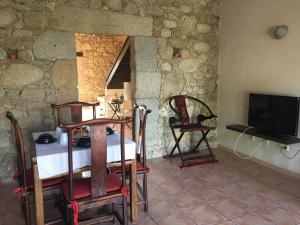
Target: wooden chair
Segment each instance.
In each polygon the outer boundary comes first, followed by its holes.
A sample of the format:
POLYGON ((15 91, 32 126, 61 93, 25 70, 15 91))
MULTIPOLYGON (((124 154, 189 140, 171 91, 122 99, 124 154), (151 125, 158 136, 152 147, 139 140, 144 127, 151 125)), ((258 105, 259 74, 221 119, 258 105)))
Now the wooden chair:
MULTIPOLYGON (((137 105, 135 104, 133 108, 133 116, 132 137, 136 144, 136 151, 137 171, 137 175, 142 178, 142 184, 137 183, 139 192, 143 199, 138 203, 144 205, 144 212, 148 212, 148 198, 147 179, 147 175, 150 171, 150 169, 147 165, 146 139, 146 126, 147 118, 148 114, 153 111, 147 109, 145 105, 137 105)), ((120 167, 111 168, 112 173, 118 174, 122 173, 120 167)), ((130 171, 128 166, 126 169, 126 174, 128 175, 130 171)))
POLYGON ((210 131, 215 130, 215 127, 206 126, 202 124, 203 121, 213 119, 217 117, 206 104, 202 101, 196 98, 190 96, 184 95, 177 95, 169 98, 169 105, 171 109, 176 113, 176 117, 169 117, 169 124, 175 141, 175 145, 169 154, 165 158, 175 157, 180 156, 182 163, 181 168, 188 166, 192 166, 201 164, 206 163, 212 163, 217 161, 212 151, 212 149, 207 139, 207 136, 210 131), (191 149, 191 151, 183 153, 180 147, 180 142, 184 134, 188 132, 197 132, 201 132, 202 136, 199 141, 194 148, 191 149), (186 102, 187 98, 190 101, 200 105, 204 110, 206 114, 199 114, 197 117, 195 122, 190 117, 188 113, 186 102), (206 155, 200 155, 198 149, 198 148, 203 141, 204 141, 210 154, 206 155), (177 138, 175 131, 177 128, 180 132, 180 136, 177 138), (173 154, 177 148, 179 154, 173 154))
POLYGON ((128 192, 126 187, 125 166, 125 154, 124 131, 124 126, 131 120, 99 119, 72 124, 63 124, 60 126, 68 131, 68 147, 69 181, 63 184, 63 195, 64 203, 67 209, 66 211, 72 213, 66 213, 66 223, 74 225, 81 224, 92 224, 110 221, 114 221, 114 214, 122 225, 128 225, 127 204, 127 198, 128 192), (73 172, 73 159, 72 130, 83 126, 90 126, 91 130, 91 178, 83 178, 75 179, 73 172), (107 173, 107 167, 106 163, 107 155, 107 136, 106 125, 110 124, 120 124, 121 128, 120 144, 121 158, 121 178, 114 174, 107 173), (79 214, 87 209, 95 208, 112 203, 112 210, 113 214, 111 216, 93 217, 83 221, 79 214), (114 204, 117 204, 118 202, 122 202, 122 218, 114 208, 114 204))
MULTIPOLYGON (((33 199, 34 189, 34 185, 33 172, 32 168, 27 169, 25 156, 25 150, 23 137, 17 120, 16 120, 11 112, 7 112, 6 117, 10 120, 11 124, 11 132, 17 157, 17 171, 15 175, 14 174, 14 178, 18 183, 18 188, 14 190, 14 192, 20 194, 21 199, 21 203, 26 221, 27 225, 32 225, 31 216, 31 208, 34 204, 33 199)), ((53 197, 54 194, 59 195, 61 189, 60 188, 61 185, 65 180, 64 176, 59 178, 47 179, 42 182, 44 196, 53 197)), ((61 219, 57 220, 48 222, 51 224, 61 221, 61 219)))
POLYGON ((75 101, 73 102, 69 102, 61 104, 51 104, 51 108, 56 110, 56 126, 58 126, 62 123, 61 119, 62 115, 61 114, 61 110, 64 108, 70 108, 71 110, 71 122, 81 122, 82 120, 82 108, 85 107, 92 107, 93 109, 93 119, 96 119, 96 106, 99 106, 100 103, 99 102, 95 103, 91 103, 75 101))

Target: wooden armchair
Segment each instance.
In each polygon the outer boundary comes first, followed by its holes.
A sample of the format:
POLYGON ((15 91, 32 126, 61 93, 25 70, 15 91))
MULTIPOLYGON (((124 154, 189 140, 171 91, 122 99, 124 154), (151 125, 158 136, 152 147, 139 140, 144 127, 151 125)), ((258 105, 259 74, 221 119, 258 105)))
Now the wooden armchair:
POLYGON ((96 106, 99 106, 100 103, 99 102, 95 103, 91 103, 83 102, 75 101, 77 102, 69 102, 61 104, 51 104, 51 108, 55 110, 56 110, 56 126, 58 126, 62 123, 61 119, 62 115, 61 114, 61 110, 64 108, 70 108, 71 112, 71 122, 81 122, 82 120, 82 108, 86 106, 87 107, 92 107, 93 109, 93 119, 96 119, 96 106))
POLYGON ((128 192, 126 187, 125 166, 125 153, 124 130, 124 126, 131 120, 99 119, 72 124, 63 124, 60 126, 68 132, 68 160, 69 170, 68 174, 69 180, 63 186, 63 194, 64 204, 67 210, 66 217, 66 223, 74 225, 81 224, 93 224, 110 221, 114 221, 114 216, 116 216, 121 225, 128 225, 127 206, 127 198, 128 192), (91 177, 75 179, 73 172, 73 156, 72 133, 73 129, 77 129, 83 126, 90 126, 91 130, 91 177), (109 124, 120 124, 121 128, 120 144, 121 158, 121 178, 117 175, 107 173, 107 167, 106 163, 107 157, 107 135, 106 126, 109 124), (97 208, 104 205, 111 205, 112 209, 112 214, 99 217, 81 218, 80 213, 88 209, 97 208), (122 216, 120 216, 114 205, 122 202, 122 216))
MULTIPOLYGON (((20 194, 21 199, 21 203, 26 221, 27 225, 32 225, 31 216, 31 209, 34 205, 34 201, 32 200, 34 192, 34 185, 33 172, 32 168, 27 169, 25 157, 25 149, 23 137, 17 120, 16 120, 11 112, 7 112, 6 117, 10 120, 11 124, 11 133, 17 157, 17 170, 15 176, 14 174, 14 178, 18 183, 18 187, 14 192, 20 194)), ((54 195, 60 195, 60 186, 65 180, 64 176, 59 178, 55 178, 51 179, 43 180, 42 184, 43 188, 43 194, 45 197, 47 196, 53 199, 54 195)), ((59 219, 54 221, 50 221, 44 224, 53 224, 62 220, 59 219)))
POLYGON ((175 157, 180 156, 182 163, 181 168, 188 166, 192 166, 201 164, 206 163, 212 163, 217 161, 212 151, 212 149, 207 139, 207 135, 211 130, 215 130, 215 127, 211 127, 203 125, 202 122, 213 119, 217 117, 206 104, 202 101, 196 98, 190 96, 182 95, 177 95, 169 98, 169 104, 170 108, 174 111, 176 115, 169 118, 169 125, 173 136, 175 141, 175 145, 169 154, 165 158, 175 157), (188 132, 197 132, 201 132, 202 136, 196 146, 188 152, 182 152, 180 146, 180 142, 184 134, 188 132), (190 117, 188 113, 186 99, 190 101, 194 101, 194 103, 199 104, 204 110, 206 114, 199 114, 194 122, 190 117), (203 141, 204 141, 210 154, 206 155, 200 155, 198 149, 198 148, 203 141), (180 136, 177 138, 175 131, 177 128, 180 132, 180 136), (179 154, 173 154, 177 148, 179 154))

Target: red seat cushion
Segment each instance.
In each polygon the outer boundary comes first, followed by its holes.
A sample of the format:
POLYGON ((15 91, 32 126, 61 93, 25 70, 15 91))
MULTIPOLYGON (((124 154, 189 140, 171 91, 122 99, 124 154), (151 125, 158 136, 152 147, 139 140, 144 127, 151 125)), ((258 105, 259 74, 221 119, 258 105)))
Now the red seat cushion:
MULTIPOLYGON (((150 173, 150 169, 149 167, 145 167, 141 164, 143 163, 137 162, 136 167, 137 173, 150 173)), ((121 174, 121 166, 118 166, 110 168, 113 174, 121 174)), ((126 165, 126 173, 129 173, 130 172, 130 168, 129 165, 126 165)))
MULTIPOLYGON (((73 180, 74 190, 74 199, 77 199, 91 196, 91 182, 90 178, 81 178, 83 179, 79 179, 73 180)), ((108 174, 106 178, 106 191, 109 192, 120 190, 122 184, 120 178, 116 175, 112 174, 108 174)), ((63 192, 66 198, 69 198, 69 182, 65 182, 63 185, 63 192)))
MULTIPOLYGON (((43 188, 49 187, 61 184, 65 181, 65 177, 57 177, 59 178, 54 178, 50 179, 42 180, 42 184, 43 188)), ((34 187, 34 180, 33 171, 32 169, 28 169, 26 172, 27 180, 27 186, 31 189, 35 188, 34 187)))

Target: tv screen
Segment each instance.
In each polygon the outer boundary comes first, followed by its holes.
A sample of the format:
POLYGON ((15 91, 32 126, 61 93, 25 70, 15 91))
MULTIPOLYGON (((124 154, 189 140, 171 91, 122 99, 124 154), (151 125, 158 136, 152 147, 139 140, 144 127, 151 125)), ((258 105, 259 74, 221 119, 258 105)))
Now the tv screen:
POLYGON ((274 95, 256 94, 252 93, 249 96, 249 103, 248 124, 249 126, 257 128, 267 132, 275 134, 283 135, 298 136, 299 107, 299 97, 280 96, 274 95))

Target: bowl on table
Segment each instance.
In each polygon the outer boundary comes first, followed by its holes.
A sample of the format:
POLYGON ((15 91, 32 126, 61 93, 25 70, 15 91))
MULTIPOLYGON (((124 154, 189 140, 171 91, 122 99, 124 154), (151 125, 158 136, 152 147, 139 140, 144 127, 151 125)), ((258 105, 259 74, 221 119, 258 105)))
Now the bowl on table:
POLYGON ((57 141, 57 139, 52 136, 52 135, 48 133, 43 133, 45 134, 41 134, 35 141, 37 144, 49 144, 53 143, 57 141))
POLYGON ((90 137, 86 136, 82 137, 79 137, 76 144, 77 147, 85 148, 89 148, 91 145, 90 141, 90 137))

